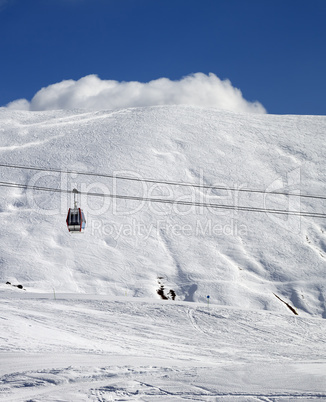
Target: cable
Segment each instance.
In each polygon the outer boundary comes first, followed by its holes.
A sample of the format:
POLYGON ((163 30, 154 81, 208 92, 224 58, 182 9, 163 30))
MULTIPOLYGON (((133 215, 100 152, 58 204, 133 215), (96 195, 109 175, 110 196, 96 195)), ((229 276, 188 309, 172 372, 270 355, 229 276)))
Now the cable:
MULTIPOLYGON (((207 203, 188 201, 184 201, 165 199, 152 198, 112 194, 104 194, 88 192, 78 192, 78 194, 82 195, 102 197, 129 200, 150 202, 189 206, 194 206, 218 209, 223 209, 241 211, 253 212, 268 213, 286 215, 290 215, 306 217, 326 218, 326 214, 313 212, 313 213, 308 212, 280 210, 276 209, 262 208, 243 206, 225 205, 221 204, 207 203)), ((67 190, 54 188, 35 186, 30 186, 25 184, 5 182, 0 182, 0 187, 22 188, 28 190, 43 191, 61 193, 73 193, 73 190, 67 190)))
POLYGON ((229 187, 195 184, 182 182, 166 181, 144 178, 144 179, 132 177, 124 176, 119 176, 111 174, 93 173, 90 172, 66 171, 58 169, 51 169, 36 167, 4 164, 0 164, 0 167, 4 167, 18 169, 31 170, 47 172, 70 174, 110 178, 122 180, 134 181, 147 183, 160 184, 184 187, 190 187, 202 189, 207 189, 229 191, 234 191, 252 193, 267 194, 278 195, 282 195, 294 197, 306 198, 319 199, 326 200, 325 196, 310 194, 298 194, 285 192, 273 191, 266 191, 254 189, 246 188, 248 189, 242 189, 229 187))

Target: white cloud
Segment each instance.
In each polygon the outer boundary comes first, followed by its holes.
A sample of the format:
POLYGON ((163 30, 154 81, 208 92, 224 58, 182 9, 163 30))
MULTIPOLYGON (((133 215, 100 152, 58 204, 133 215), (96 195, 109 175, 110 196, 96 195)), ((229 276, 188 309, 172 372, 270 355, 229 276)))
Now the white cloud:
POLYGON ((25 98, 14 101, 7 105, 9 109, 42 110, 65 109, 84 109, 93 110, 132 107, 143 106, 185 104, 206 107, 210 107, 237 112, 266 113, 264 107, 258 102, 250 102, 244 99, 240 90, 232 86, 230 80, 221 80, 214 74, 206 75, 202 73, 197 73, 175 81, 165 78, 158 79, 145 83, 133 81, 129 82, 121 82, 110 80, 101 80, 97 75, 88 75, 76 81, 72 80, 66 80, 49 86, 38 91, 29 103, 25 98))

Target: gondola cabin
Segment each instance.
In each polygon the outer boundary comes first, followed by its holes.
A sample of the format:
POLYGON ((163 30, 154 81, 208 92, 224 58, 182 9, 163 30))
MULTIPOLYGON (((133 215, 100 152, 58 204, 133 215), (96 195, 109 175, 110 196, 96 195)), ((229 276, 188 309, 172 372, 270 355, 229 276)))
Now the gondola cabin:
POLYGON ((66 221, 69 232, 74 233, 83 232, 85 228, 86 222, 85 216, 81 208, 69 208, 66 221))

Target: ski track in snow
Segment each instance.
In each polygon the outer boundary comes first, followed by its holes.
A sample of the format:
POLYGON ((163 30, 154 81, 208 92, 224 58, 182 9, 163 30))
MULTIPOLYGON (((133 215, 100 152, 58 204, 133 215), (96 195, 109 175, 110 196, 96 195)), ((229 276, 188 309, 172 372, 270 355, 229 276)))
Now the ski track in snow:
POLYGON ((231 401, 269 401, 322 400, 326 397, 326 393, 303 392, 297 391, 282 392, 272 391, 264 393, 260 392, 232 392, 218 391, 214 385, 209 384, 208 380, 204 387, 195 383, 202 380, 200 370, 192 369, 181 370, 177 368, 163 368, 155 367, 140 367, 139 369, 114 367, 101 367, 93 369, 88 367, 77 368, 69 367, 62 369, 55 369, 21 373, 6 377, 2 391, 2 396, 4 396, 6 388, 11 382, 15 382, 15 388, 20 394, 20 398, 26 398, 30 401, 53 401, 58 400, 99 401, 140 400, 144 401, 173 400, 231 401))

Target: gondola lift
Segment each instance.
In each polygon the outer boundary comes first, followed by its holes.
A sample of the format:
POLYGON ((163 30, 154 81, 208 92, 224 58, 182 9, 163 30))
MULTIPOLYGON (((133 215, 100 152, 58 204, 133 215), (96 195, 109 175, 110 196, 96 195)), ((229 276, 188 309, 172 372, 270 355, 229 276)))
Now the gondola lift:
POLYGON ((85 216, 83 210, 77 206, 77 202, 76 198, 78 193, 78 189, 73 189, 74 197, 74 208, 69 208, 66 221, 68 229, 70 233, 80 233, 84 231, 85 230, 86 222, 85 216))

